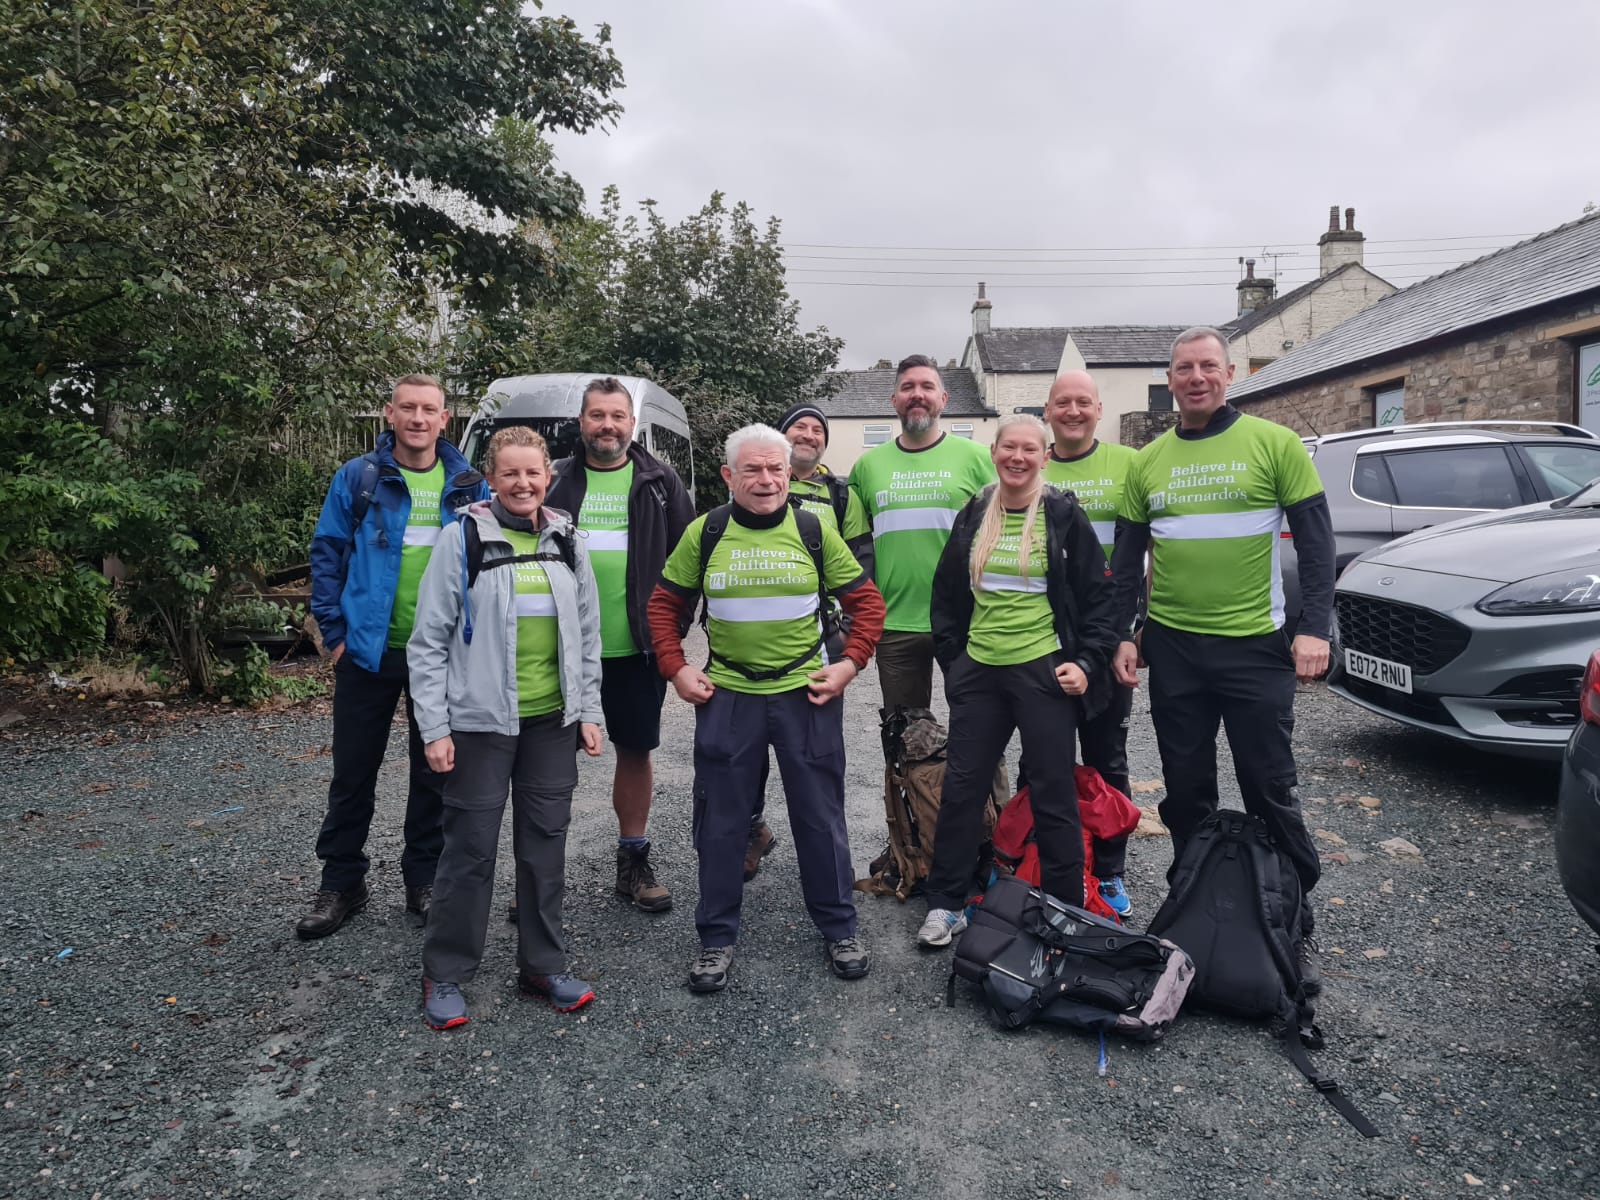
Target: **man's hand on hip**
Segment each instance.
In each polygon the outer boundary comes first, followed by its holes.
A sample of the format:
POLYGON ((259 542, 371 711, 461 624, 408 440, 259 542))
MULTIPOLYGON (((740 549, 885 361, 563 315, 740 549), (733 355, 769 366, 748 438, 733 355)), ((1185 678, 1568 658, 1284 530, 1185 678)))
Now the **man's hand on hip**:
POLYGON ((1297 680, 1306 683, 1315 681, 1328 671, 1330 659, 1330 645, 1329 640, 1301 633, 1293 639, 1292 650, 1297 680))

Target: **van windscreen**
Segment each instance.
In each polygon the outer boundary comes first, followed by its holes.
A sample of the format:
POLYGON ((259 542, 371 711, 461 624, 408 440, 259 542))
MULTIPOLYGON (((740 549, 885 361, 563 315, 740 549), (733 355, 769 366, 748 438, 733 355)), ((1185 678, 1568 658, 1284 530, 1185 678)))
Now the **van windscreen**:
POLYGON ((495 419, 476 423, 461 450, 474 468, 481 470, 489 439, 498 429, 519 425, 530 427, 539 433, 547 441, 552 462, 578 454, 581 448, 577 418, 532 417, 523 419, 511 418, 495 419))

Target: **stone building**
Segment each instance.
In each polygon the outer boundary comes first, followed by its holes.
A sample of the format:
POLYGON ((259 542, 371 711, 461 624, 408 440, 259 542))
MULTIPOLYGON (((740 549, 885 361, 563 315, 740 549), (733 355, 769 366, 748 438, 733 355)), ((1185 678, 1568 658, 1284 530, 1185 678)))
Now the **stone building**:
POLYGON ((1234 384, 1228 398, 1240 408, 1311 434, 1393 424, 1484 419, 1573 422, 1600 433, 1600 213, 1562 226, 1399 291, 1234 384))

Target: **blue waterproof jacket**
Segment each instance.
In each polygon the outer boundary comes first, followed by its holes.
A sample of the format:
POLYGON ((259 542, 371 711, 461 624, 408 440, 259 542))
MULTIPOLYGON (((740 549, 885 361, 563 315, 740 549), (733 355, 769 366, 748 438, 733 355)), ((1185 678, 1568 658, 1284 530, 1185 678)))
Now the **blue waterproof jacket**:
MULTIPOLYGON (((395 438, 391 430, 383 432, 374 451, 378 467, 372 499, 358 530, 355 526, 353 504, 361 490, 367 455, 345 462, 333 476, 314 534, 310 551, 312 588, 311 607, 326 649, 333 651, 343 642, 353 663, 366 671, 377 672, 387 643, 411 502, 407 484, 393 457, 395 438)), ((485 480, 453 445, 441 439, 436 446, 446 479, 441 505, 441 527, 455 522, 459 510, 491 495, 485 480)))

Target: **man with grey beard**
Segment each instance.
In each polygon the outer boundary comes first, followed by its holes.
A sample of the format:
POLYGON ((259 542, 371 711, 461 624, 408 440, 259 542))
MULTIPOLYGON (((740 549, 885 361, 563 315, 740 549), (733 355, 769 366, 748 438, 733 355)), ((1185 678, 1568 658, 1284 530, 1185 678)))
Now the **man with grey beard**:
POLYGON ((864 454, 850 473, 850 485, 872 523, 874 576, 887 608, 884 633, 876 652, 884 706, 929 707, 932 695, 933 641, 929 614, 933 576, 958 512, 975 493, 996 479, 989 452, 969 438, 948 435, 939 425, 948 400, 936 363, 926 355, 911 355, 899 363, 891 402, 903 428, 898 437, 864 454))
POLYGON ((645 611, 667 558, 694 515, 692 500, 674 470, 632 440, 635 427, 633 396, 615 377, 593 379, 585 390, 578 424, 584 454, 556 462, 546 504, 571 514, 585 537, 601 600, 602 705, 607 733, 616 753, 612 801, 619 823, 616 891, 645 912, 664 912, 672 906, 671 892, 656 881, 648 856, 650 845, 646 832, 653 787, 652 751, 658 746, 665 681, 657 670, 645 611))

